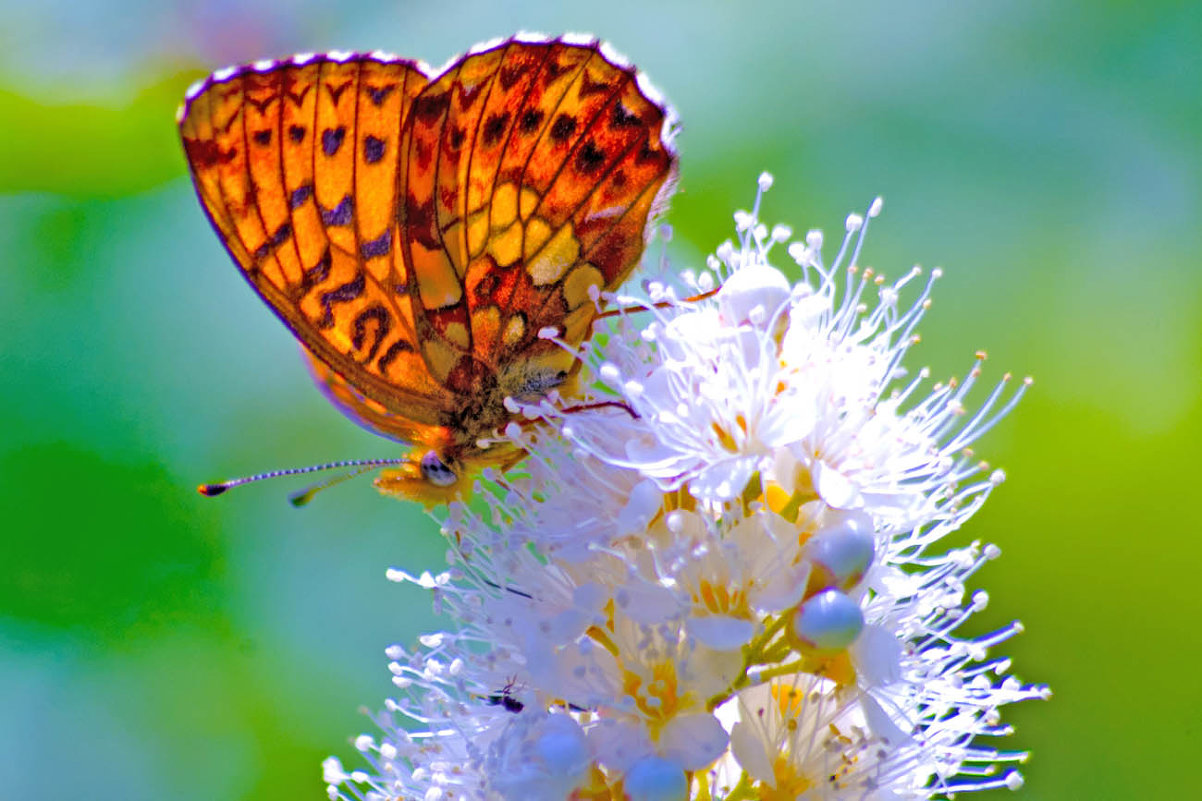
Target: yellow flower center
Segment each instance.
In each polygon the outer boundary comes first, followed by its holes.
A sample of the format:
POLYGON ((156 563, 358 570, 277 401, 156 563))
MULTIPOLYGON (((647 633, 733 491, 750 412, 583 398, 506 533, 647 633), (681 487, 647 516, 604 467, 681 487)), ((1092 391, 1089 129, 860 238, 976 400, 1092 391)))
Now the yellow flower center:
POLYGON ((794 801, 813 786, 811 780, 800 773, 787 754, 779 754, 773 760, 773 786, 760 785, 758 798, 762 801, 794 801))
POLYGON ((786 721, 793 721, 801 715, 804 698, 804 693, 793 685, 781 683, 773 683, 770 687, 770 693, 777 706, 781 718, 786 721))
POLYGON ((614 790, 607 782, 606 776, 597 765, 593 765, 586 780, 568 795, 569 801, 612 801, 612 799, 623 797, 620 791, 615 795, 614 790))
POLYGON ((703 579, 700 584, 696 593, 693 598, 694 602, 710 613, 731 615, 745 619, 753 619, 753 617, 745 589, 711 582, 703 579))
POLYGON ((689 695, 679 696, 676 666, 672 661, 664 661, 651 666, 650 679, 645 681, 643 674, 632 670, 623 670, 623 692, 634 700, 638 709, 646 718, 653 738, 657 735, 659 729, 678 714, 692 700, 689 695))

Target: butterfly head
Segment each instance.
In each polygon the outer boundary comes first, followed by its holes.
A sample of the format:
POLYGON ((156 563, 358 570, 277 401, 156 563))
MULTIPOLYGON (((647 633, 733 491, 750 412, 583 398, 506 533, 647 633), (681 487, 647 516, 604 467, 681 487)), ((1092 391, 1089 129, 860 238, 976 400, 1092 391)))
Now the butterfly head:
POLYGON ((463 466, 456 460, 434 450, 428 450, 423 453, 417 450, 398 466, 382 471, 373 484, 383 493, 417 501, 430 508, 462 497, 467 493, 469 480, 465 481, 463 466))

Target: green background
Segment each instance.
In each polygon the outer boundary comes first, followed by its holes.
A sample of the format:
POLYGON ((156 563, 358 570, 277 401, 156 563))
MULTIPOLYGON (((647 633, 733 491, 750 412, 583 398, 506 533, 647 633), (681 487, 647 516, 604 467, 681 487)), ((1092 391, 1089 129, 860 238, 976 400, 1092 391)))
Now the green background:
POLYGON ((236 3, 66 2, 0 4, 0 787, 0 799, 323 799, 319 761, 331 752, 358 766, 350 742, 391 689, 383 649, 432 625, 422 593, 386 582, 384 568, 438 569, 443 553, 434 525, 415 506, 378 497, 365 479, 326 492, 302 512, 287 505, 285 481, 202 500, 192 489, 198 481, 335 459, 394 455, 396 449, 349 424, 313 390, 290 336, 245 285, 205 222, 184 172, 173 113, 188 82, 226 64, 314 49, 384 49, 438 63, 480 40, 524 29, 593 31, 627 54, 673 99, 683 121, 681 190, 671 210, 677 260, 690 265, 730 235, 732 210, 750 205, 759 171, 776 174, 764 216, 837 238, 845 214, 886 197, 862 261, 896 277, 913 263, 946 268, 910 366, 962 374, 976 349, 987 348, 986 380, 1008 371, 1037 378, 1022 406, 977 447, 1010 477, 962 534, 1003 548, 976 581, 993 599, 975 630, 1021 618, 1028 631, 1008 646, 1018 676, 1052 685, 1055 698, 1005 710, 1019 731, 1002 745, 1033 750, 1023 799, 1182 798, 1199 741, 1199 467, 1202 274, 1199 270, 1202 160, 1202 5, 1151 2, 677 3, 658 5, 622 0, 583 4, 269 2, 252 11, 236 3))

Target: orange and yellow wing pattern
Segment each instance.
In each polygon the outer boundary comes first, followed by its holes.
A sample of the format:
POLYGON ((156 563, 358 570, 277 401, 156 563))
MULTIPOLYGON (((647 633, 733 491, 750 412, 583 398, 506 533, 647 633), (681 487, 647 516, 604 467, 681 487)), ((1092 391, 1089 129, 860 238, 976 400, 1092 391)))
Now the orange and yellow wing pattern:
POLYGON ((190 97, 179 126, 199 195, 212 222, 247 279, 300 340, 320 360, 351 380, 363 395, 412 420, 435 424, 437 409, 447 401, 445 389, 429 376, 419 352, 408 294, 409 279, 396 242, 397 173, 402 126, 414 99, 426 84, 425 74, 412 62, 360 57, 321 56, 262 64, 230 74, 217 73, 190 97))
POLYGON ((538 335, 548 327, 570 344, 584 340, 596 313, 594 291, 616 289, 642 254, 650 222, 662 208, 676 177, 672 115, 638 73, 596 40, 516 37, 475 48, 432 79, 420 64, 379 54, 313 55, 219 71, 188 93, 179 126, 196 188, 209 217, 245 277, 303 344, 320 386, 344 412, 388 437, 444 450, 451 461, 472 458, 475 440, 506 420, 504 393, 540 385, 538 376, 571 374, 577 367, 570 355, 538 335))
POLYGON ((458 392, 469 393, 508 362, 541 348, 538 331, 553 326, 567 342, 581 342, 595 313, 589 290, 615 289, 634 267, 643 249, 648 219, 675 173, 675 155, 661 138, 667 112, 644 95, 636 72, 596 43, 508 41, 467 54, 431 83, 416 100, 402 150, 409 170, 404 203, 402 242, 411 271, 418 335, 433 376, 458 392))

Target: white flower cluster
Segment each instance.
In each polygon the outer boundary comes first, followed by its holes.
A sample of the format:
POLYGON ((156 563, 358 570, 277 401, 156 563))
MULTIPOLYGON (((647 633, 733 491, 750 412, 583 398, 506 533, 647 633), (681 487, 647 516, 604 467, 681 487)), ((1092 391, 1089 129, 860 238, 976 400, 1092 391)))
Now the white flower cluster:
POLYGON ((432 590, 437 609, 454 619, 454 630, 425 636, 417 653, 392 647, 390 668, 401 693, 376 720, 383 733, 356 741, 371 767, 347 774, 335 758, 324 765, 331 799, 569 799, 919 799, 1022 783, 1012 764, 1026 754, 992 749, 985 738, 1008 733, 997 713, 1001 705, 1048 694, 1005 675, 1009 662, 986 655, 1020 625, 970 640, 954 631, 987 600, 964 583, 997 549, 979 544, 940 553, 937 544, 975 512, 1002 477, 974 460, 967 447, 1012 407, 1024 391, 1003 380, 974 413, 964 403, 980 367, 915 399, 927 373, 908 379, 900 363, 926 307, 934 273, 903 307, 899 298, 920 270, 892 283, 856 266, 868 218, 852 216, 834 264, 824 265, 818 231, 786 248, 803 277, 794 285, 769 260, 792 232, 758 222, 759 197, 772 181, 764 175, 754 211, 735 214, 739 241, 722 245, 701 274, 685 274, 681 290, 650 281, 646 300, 621 299, 579 354, 592 381, 582 400, 553 399, 523 411, 531 422, 505 432, 530 453, 523 469, 484 477, 472 502, 452 505, 442 525, 451 544, 451 570, 439 576, 391 574, 432 590))

